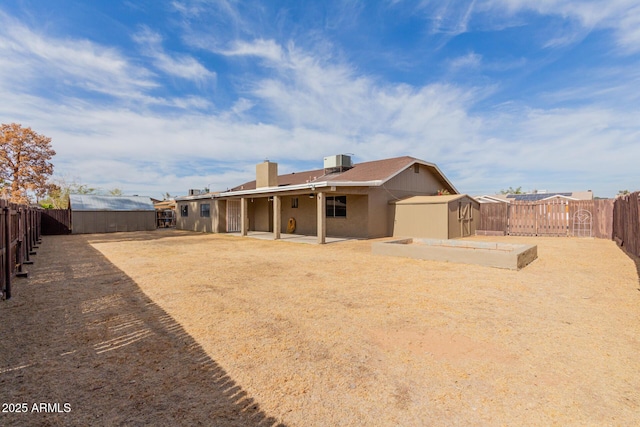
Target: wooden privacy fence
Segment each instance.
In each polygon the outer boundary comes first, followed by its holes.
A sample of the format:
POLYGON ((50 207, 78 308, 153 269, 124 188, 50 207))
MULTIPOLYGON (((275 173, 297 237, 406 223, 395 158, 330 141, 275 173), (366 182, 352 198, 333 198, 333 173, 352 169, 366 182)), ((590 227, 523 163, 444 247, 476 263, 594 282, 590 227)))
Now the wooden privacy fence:
POLYGON ((640 192, 634 192, 632 194, 616 199, 613 211, 613 239, 629 253, 640 257, 640 192))
POLYGON ((42 235, 62 235, 71 233, 71 209, 47 209, 42 211, 42 235))
POLYGON ((478 227, 478 234, 491 234, 495 233, 520 236, 566 236, 612 238, 613 206, 613 200, 600 200, 576 201, 563 199, 554 199, 545 201, 514 201, 510 203, 484 203, 480 205, 480 219, 478 227))
POLYGON ((10 298, 13 279, 17 276, 26 276, 22 265, 33 263, 31 256, 36 254, 34 250, 40 240, 41 232, 41 209, 10 203, 5 200, 0 200, 0 299, 10 298))

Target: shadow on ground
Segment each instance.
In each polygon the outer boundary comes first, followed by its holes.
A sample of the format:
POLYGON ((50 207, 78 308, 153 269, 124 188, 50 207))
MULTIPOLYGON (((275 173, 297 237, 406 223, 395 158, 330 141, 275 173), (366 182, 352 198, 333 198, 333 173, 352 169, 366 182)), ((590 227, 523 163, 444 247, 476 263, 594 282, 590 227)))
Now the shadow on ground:
POLYGON ((634 263, 635 264, 638 276, 638 280, 639 284, 638 291, 640 291, 640 258, 628 252, 621 247, 620 248, 634 263))
MULTIPOLYGON (((146 296, 132 280, 89 245, 86 236, 45 236, 26 279, 16 279, 12 299, 0 302, 0 403, 26 404, 26 413, 0 413, 0 425, 128 425, 273 426, 278 421, 264 413, 259 406, 169 315, 146 296)), ((25 409, 24 405, 4 409, 25 409)))
POLYGON ((147 231, 121 232, 111 233, 87 234, 82 234, 79 236, 83 236, 91 243, 113 242, 128 241, 152 241, 160 239, 164 239, 174 237, 179 237, 192 236, 196 237, 201 235, 203 233, 185 230, 178 230, 174 228, 158 228, 158 229, 147 231))

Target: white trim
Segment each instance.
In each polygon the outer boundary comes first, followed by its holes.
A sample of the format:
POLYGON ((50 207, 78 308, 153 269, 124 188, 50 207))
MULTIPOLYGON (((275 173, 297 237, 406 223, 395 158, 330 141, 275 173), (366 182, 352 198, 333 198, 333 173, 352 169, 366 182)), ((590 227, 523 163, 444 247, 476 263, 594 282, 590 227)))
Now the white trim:
POLYGON ((177 197, 175 201, 187 201, 207 199, 222 198, 249 196, 259 194, 272 194, 281 192, 284 193, 292 191, 304 190, 313 191, 322 188, 343 187, 376 187, 381 186, 384 182, 380 180, 372 181, 346 181, 340 182, 332 181, 314 182, 302 184, 290 185, 275 187, 268 187, 246 190, 230 191, 221 193, 205 195, 177 197))
POLYGON ((555 198, 560 198, 575 201, 580 200, 578 199, 573 197, 561 195, 554 195, 547 197, 539 200, 539 201, 543 201, 548 200, 555 198))

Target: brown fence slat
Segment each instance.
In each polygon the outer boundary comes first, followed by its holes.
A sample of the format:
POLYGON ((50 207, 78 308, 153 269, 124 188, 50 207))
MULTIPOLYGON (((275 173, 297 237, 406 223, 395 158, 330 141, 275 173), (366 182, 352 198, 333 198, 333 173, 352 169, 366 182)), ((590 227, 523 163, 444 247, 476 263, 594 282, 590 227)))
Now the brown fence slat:
POLYGON ((509 204, 508 215, 508 225, 507 234, 511 235, 528 236, 533 236, 537 235, 536 209, 537 207, 536 203, 514 201, 509 204))
MULTIPOLYGON (((614 219, 613 213, 614 207, 613 199, 583 200, 550 199, 550 200, 529 202, 525 201, 513 201, 509 203, 484 203, 480 205, 480 214, 479 235, 485 231, 496 232, 517 236, 574 236, 579 237, 588 236, 609 239, 613 239, 614 219), (578 218, 590 221, 588 225, 575 222, 578 218), (587 212, 586 216, 581 210, 587 212)), ((623 230, 622 222, 627 220, 617 219, 619 223, 618 228, 623 230)), ((630 214, 625 212, 625 218, 630 214)))
POLYGON ((493 231, 506 233, 508 222, 508 205, 505 203, 482 203, 480 206, 480 213, 479 224, 477 229, 483 231, 493 231))
POLYGON ((41 212, 41 217, 42 235, 62 235, 71 233, 71 211, 68 209, 46 209, 41 212))
POLYGON ((11 298, 12 292, 13 278, 18 275, 23 276, 27 274, 23 269, 24 264, 31 263, 30 257, 35 254, 36 245, 40 238, 40 208, 32 207, 10 203, 5 200, 0 200, 0 299, 11 298))
POLYGON ((626 196, 616 199, 613 210, 613 239, 628 252, 636 256, 640 256, 640 192, 635 192, 626 196))
POLYGON ((534 234, 544 236, 566 236, 570 233, 569 226, 569 204, 567 200, 563 199, 556 199, 547 201, 543 203, 539 202, 534 204, 536 217, 536 230, 534 234))

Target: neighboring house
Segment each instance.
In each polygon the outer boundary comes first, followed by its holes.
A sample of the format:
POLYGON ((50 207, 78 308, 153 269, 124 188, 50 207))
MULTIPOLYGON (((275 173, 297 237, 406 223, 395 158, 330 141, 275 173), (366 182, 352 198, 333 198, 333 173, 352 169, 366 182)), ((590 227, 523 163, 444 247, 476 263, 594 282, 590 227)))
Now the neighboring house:
POLYGON ((520 194, 507 194, 485 195, 473 197, 480 203, 509 203, 512 201, 542 201, 555 199, 574 200, 593 200, 593 192, 589 189, 588 191, 576 192, 557 192, 552 193, 544 192, 540 192, 520 194))
POLYGON ((132 196, 71 195, 69 197, 69 208, 71 212, 71 228, 73 234, 86 233, 101 233, 127 231, 154 230, 156 226, 156 213, 150 197, 132 196))
POLYGON ((458 194, 456 189, 435 164, 407 156, 353 164, 349 156, 339 155, 324 158, 324 169, 278 175, 276 163, 266 161, 256 166, 256 180, 245 183, 225 192, 201 194, 176 198, 176 228, 181 229, 215 233, 238 232, 246 236, 248 231, 260 231, 273 232, 276 239, 284 232, 307 235, 317 235, 319 243, 324 243, 326 236, 365 238, 393 236, 395 206, 389 203, 412 196, 433 196, 443 189, 453 195, 458 194))

